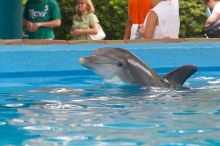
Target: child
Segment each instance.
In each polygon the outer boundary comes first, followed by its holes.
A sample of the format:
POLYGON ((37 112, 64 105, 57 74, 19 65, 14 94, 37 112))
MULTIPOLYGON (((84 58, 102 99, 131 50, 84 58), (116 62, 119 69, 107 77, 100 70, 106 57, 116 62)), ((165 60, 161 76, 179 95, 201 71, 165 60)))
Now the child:
POLYGON ((72 36, 74 40, 92 40, 90 36, 90 35, 94 35, 98 33, 99 27, 99 21, 97 17, 94 13, 94 7, 91 0, 77 0, 76 13, 77 13, 73 18, 73 20, 72 29, 70 33, 72 36))

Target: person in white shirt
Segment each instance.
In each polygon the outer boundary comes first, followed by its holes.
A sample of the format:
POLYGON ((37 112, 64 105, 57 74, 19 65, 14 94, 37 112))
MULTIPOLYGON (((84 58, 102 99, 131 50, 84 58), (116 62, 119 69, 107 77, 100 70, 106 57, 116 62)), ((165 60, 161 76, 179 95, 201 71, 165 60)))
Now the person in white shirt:
POLYGON ((140 36, 144 39, 161 39, 168 38, 175 39, 179 38, 180 21, 179 12, 179 4, 178 0, 151 0, 153 4, 154 8, 150 10, 145 19, 145 20, 144 24, 140 27, 138 31, 140 36))
POLYGON ((204 0, 206 5, 207 5, 209 9, 213 9, 212 13, 211 14, 206 21, 206 22, 205 26, 207 27, 211 25, 219 22, 220 24, 220 0, 204 0))

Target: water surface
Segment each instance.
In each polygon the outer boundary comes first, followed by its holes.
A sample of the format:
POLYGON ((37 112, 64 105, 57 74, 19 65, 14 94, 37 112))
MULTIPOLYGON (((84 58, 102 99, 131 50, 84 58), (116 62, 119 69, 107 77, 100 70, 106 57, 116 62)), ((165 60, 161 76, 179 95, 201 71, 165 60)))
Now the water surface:
MULTIPOLYGON (((133 86, 121 86, 117 85, 103 84, 100 78, 92 73, 83 71, 71 76, 33 77, 19 78, 1 78, 0 85, 0 145, 78 145, 105 146, 114 145, 120 146, 159 145, 163 146, 174 145, 220 145, 220 73, 216 70, 206 70, 202 69, 190 78, 185 85, 188 89, 177 90, 154 88, 141 88, 133 86)), ((161 70, 160 75, 165 74, 161 70)))

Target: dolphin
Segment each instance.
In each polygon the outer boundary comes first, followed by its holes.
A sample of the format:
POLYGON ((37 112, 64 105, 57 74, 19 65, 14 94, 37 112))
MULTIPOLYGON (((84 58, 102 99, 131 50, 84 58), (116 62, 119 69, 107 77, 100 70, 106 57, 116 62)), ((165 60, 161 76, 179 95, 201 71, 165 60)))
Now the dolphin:
POLYGON ((96 74, 101 76, 107 82, 117 82, 115 83, 122 82, 132 84, 143 87, 153 87, 172 88, 176 89, 177 88, 181 88, 186 80, 193 74, 197 71, 197 67, 192 65, 184 65, 165 75, 161 77, 153 70, 145 64, 133 54, 127 50, 122 48, 118 48, 104 47, 105 48, 100 48, 96 50, 89 56, 85 57, 81 57, 79 60, 82 66, 92 70, 96 74))

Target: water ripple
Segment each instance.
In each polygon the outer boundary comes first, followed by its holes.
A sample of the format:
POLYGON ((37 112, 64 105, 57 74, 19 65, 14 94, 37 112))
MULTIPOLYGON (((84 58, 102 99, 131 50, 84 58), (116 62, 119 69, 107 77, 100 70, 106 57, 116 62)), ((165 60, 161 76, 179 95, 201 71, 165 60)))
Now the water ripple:
POLYGON ((215 115, 220 115, 220 109, 219 109, 214 112, 212 113, 215 115))
POLYGON ((18 123, 24 123, 24 120, 22 119, 12 119, 11 122, 18 123))
POLYGON ((210 81, 207 83, 212 84, 220 84, 220 79, 214 81, 210 81))
POLYGON ((190 129, 174 130, 159 130, 158 132, 162 134, 171 135, 176 136, 184 134, 186 135, 199 134, 208 133, 219 132, 220 130, 219 128, 205 128, 203 129, 190 129))
POLYGON ((3 106, 15 108, 16 107, 21 107, 25 105, 23 104, 7 104, 3 106))
POLYGON ((68 104, 57 103, 53 104, 47 104, 43 107, 46 109, 55 110, 78 110, 84 108, 84 107, 78 105, 68 104))
POLYGON ((193 143, 180 143, 172 142, 170 143, 162 144, 159 146, 205 146, 207 145, 193 143))
POLYGON ((0 126, 6 125, 8 123, 0 121, 0 126))
POLYGON ((189 111, 183 111, 171 113, 174 115, 191 115, 202 114, 200 112, 191 110, 187 110, 189 111))
POLYGON ((47 126, 25 126, 27 127, 23 127, 23 129, 27 130, 40 131, 48 131, 52 129, 51 127, 47 126))
POLYGON ((104 124, 104 127, 110 128, 125 129, 143 129, 148 128, 146 129, 153 128, 157 128, 161 126, 158 124, 149 123, 145 124, 130 123, 115 123, 113 124, 104 124))
POLYGON ((212 77, 198 77, 194 78, 197 80, 201 80, 205 81, 210 80, 214 80, 216 78, 212 77))

